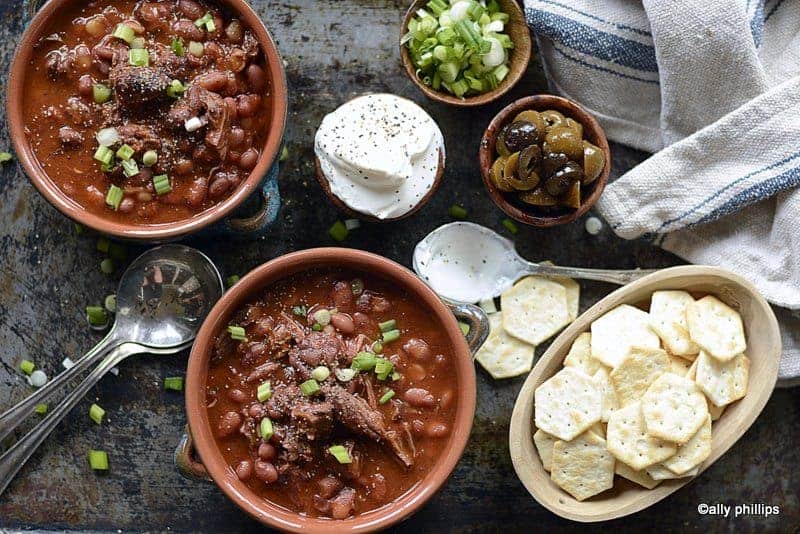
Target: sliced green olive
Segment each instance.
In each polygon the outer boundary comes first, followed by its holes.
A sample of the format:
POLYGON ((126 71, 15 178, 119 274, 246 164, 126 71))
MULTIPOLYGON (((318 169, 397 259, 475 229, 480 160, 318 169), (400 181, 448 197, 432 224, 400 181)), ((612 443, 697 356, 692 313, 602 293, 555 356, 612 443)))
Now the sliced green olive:
POLYGON ((562 126, 564 127, 554 127, 548 130, 544 140, 543 148, 545 153, 562 153, 567 155, 570 160, 577 161, 581 161, 584 150, 582 140, 575 129, 562 126))
POLYGON ((541 164, 542 160, 542 149, 537 145, 531 145, 521 151, 518 164, 517 176, 522 178, 532 171, 537 171, 541 164))
POLYGON ((572 129, 576 131, 579 138, 582 138, 584 129, 581 123, 571 118, 566 118, 566 122, 565 126, 572 129))
POLYGON ((514 118, 513 122, 528 122, 532 124, 536 127, 538 134, 537 142, 541 143, 544 139, 544 135, 546 131, 547 125, 539 112, 534 110, 527 110, 520 113, 514 118))
POLYGON ((533 190, 520 193, 519 198, 522 202, 536 206, 556 206, 558 203, 558 199, 548 194, 543 187, 539 187, 533 190))
POLYGON ((576 209, 580 207, 581 203, 581 186, 580 182, 576 181, 572 183, 569 189, 560 200, 562 205, 572 208, 576 209))
POLYGON ((548 110, 540 112, 541 117, 545 121, 547 129, 555 127, 564 126, 566 123, 566 117, 561 113, 555 110, 548 110))
POLYGON ((505 178, 504 171, 508 158, 501 157, 494 161, 491 170, 491 176, 493 181, 499 190, 508 192, 513 191, 513 187, 510 186, 505 178))
POLYGON ((587 141, 583 141, 583 160, 584 174, 585 174, 583 182, 584 185, 591 183, 600 176, 605 166, 605 156, 602 150, 598 147, 592 144, 587 141))
POLYGON ((499 156, 506 158, 510 156, 511 152, 508 148, 505 142, 505 136, 509 126, 509 124, 501 129, 497 137, 495 144, 495 148, 499 156))

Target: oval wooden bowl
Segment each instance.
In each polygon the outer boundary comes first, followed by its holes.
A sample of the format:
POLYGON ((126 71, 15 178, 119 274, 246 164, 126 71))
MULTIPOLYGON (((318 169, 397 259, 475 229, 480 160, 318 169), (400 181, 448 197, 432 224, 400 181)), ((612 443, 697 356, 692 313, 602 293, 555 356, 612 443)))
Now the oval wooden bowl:
MULTIPOLYGON (((515 0, 498 0, 502 10, 509 15, 510 19, 504 30, 509 36, 515 45, 510 54, 509 72, 505 79, 492 91, 462 98, 442 91, 437 91, 421 82, 417 74, 406 46, 401 44, 400 49, 401 60, 406 72, 411 80, 426 96, 435 101, 456 106, 467 107, 484 105, 497 99, 506 93, 519 81, 526 70, 531 58, 532 41, 523 10, 515 0)), ((408 23, 418 10, 425 7, 430 0, 416 0, 411 5, 405 15, 401 27, 400 38, 407 33, 408 23)))
POLYGON ((549 227, 573 222, 586 213, 599 199, 607 183, 610 170, 611 155, 606 136, 603 129, 594 117, 578 104, 570 100, 559 96, 543 94, 526 97, 511 103, 497 114, 486 129, 479 148, 479 164, 484 185, 495 204, 510 217, 525 224, 540 227, 549 227), (581 205, 578 209, 564 208, 555 208, 551 214, 535 206, 521 207, 510 200, 511 194, 500 191, 491 178, 491 167, 496 158, 495 145, 496 138, 502 128, 521 112, 527 110, 545 111, 549 109, 556 110, 582 124, 584 132, 584 138, 601 149, 605 156, 606 164, 600 175, 589 187, 582 190, 583 196, 581 205))
POLYGON ((651 491, 619 477, 615 478, 614 488, 582 502, 576 500, 553 483, 543 467, 533 442, 534 392, 539 385, 558 371, 573 341, 580 333, 588 331, 592 322, 614 307, 623 304, 639 304, 647 302, 653 291, 671 289, 714 295, 741 313, 747 337, 748 347, 747 354, 751 361, 748 391, 744 398, 728 406, 713 426, 711 454, 700 468, 700 474, 723 455, 747 430, 762 411, 775 386, 781 352, 781 340, 777 321, 771 308, 753 285, 739 276, 720 268, 701 266, 681 266, 663 270, 643 278, 615 291, 590 308, 557 337, 530 373, 519 394, 512 415, 509 434, 511 458, 518 476, 533 497, 542 505, 559 516, 579 522, 598 522, 629 515, 658 502, 690 482, 692 478, 666 480, 651 491))
POLYGON ((382 219, 375 216, 358 211, 349 206, 332 192, 328 179, 322 171, 319 159, 315 155, 316 178, 325 193, 329 199, 335 206, 348 215, 365 221, 383 223, 397 221, 409 217, 419 211, 430 199, 438 189, 441 183, 445 166, 445 149, 441 148, 439 158, 439 166, 431 188, 419 201, 411 210, 397 217, 382 219))

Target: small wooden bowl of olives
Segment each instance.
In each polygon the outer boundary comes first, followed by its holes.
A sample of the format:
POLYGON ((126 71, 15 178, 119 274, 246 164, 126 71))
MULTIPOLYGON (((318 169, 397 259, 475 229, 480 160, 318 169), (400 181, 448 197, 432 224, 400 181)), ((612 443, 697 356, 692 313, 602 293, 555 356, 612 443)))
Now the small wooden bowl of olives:
POLYGON ((479 151, 479 160, 484 185, 495 204, 516 221, 539 227, 550 227, 574 221, 583 215, 597 202, 607 182, 610 169, 610 152, 605 134, 597 121, 579 105, 567 99, 552 95, 536 95, 517 100, 499 112, 489 125, 482 139, 479 151))

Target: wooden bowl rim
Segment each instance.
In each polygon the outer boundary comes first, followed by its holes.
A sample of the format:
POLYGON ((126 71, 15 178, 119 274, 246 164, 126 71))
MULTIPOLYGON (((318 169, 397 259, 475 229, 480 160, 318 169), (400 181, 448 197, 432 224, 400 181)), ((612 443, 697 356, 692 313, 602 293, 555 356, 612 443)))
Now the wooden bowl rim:
POLYGON ((745 316, 745 330, 749 333, 748 356, 752 361, 748 394, 725 410, 716 425, 723 425, 713 436, 711 456, 701 466, 698 476, 714 463, 743 436, 762 411, 770 397, 776 383, 781 353, 781 337, 776 317, 769 304, 749 281, 727 270, 710 266, 679 266, 661 270, 616 290, 588 309, 555 339, 533 368, 519 392, 513 411, 509 431, 509 445, 512 462, 518 477, 534 499, 556 515, 579 522, 596 522, 614 519, 638 512, 660 501, 692 481, 697 477, 667 480, 651 491, 628 481, 615 480, 615 489, 622 484, 621 489, 632 488, 620 495, 597 496, 582 502, 576 500, 551 482, 549 473, 545 472, 532 443, 534 392, 539 385, 557 371, 571 344, 580 333, 587 331, 591 322, 618 305, 625 303, 634 304, 640 301, 632 296, 645 289, 687 289, 712 284, 718 285, 716 296, 741 309, 743 301, 753 308, 753 314, 763 314, 765 324, 756 333, 745 316), (764 339, 767 350, 764 354, 753 354, 751 341, 756 335, 764 339), (753 387, 755 377, 761 377, 760 389, 753 387), (532 448, 534 457, 526 455, 532 448), (555 366, 547 372, 551 362, 555 366), (756 373, 752 371, 756 366, 760 366, 756 373), (729 419, 738 415, 739 419, 729 419))
MULTIPOLYGON (((514 41, 514 48, 511 53, 510 71, 508 76, 494 90, 477 95, 461 98, 431 88, 422 83, 417 76, 406 46, 400 43, 400 51, 401 61, 408 76, 412 81, 428 98, 441 103, 462 107, 471 107, 480 106, 491 102, 501 97, 515 86, 526 71, 531 58, 532 41, 529 30, 524 36, 521 43, 514 41)), ((498 0, 502 5, 503 10, 509 14, 510 22, 521 23, 528 28, 524 12, 515 0, 498 0)), ((425 6, 429 0, 415 0, 410 6, 403 19, 401 26, 400 39, 407 32, 408 24, 411 18, 419 8, 425 6)))
MULTIPOLYGON (((611 155, 606 134, 596 119, 578 103, 563 97, 547 94, 539 94, 522 98, 513 102, 501 110, 490 122, 482 138, 479 150, 479 164, 485 188, 496 205, 514 220, 526 224, 539 227, 550 227, 573 222, 589 211, 600 198, 608 181, 611 164, 611 155), (590 195, 583 199, 580 207, 571 212, 556 216, 538 215, 513 205, 495 185, 490 176, 491 166, 494 161, 494 147, 497 134, 517 114, 526 110, 534 110, 541 111, 547 109, 554 109, 582 124, 584 129, 584 137, 602 150, 606 159, 605 166, 599 177, 593 182, 590 195)), ((531 206, 531 211, 537 209, 531 206)))

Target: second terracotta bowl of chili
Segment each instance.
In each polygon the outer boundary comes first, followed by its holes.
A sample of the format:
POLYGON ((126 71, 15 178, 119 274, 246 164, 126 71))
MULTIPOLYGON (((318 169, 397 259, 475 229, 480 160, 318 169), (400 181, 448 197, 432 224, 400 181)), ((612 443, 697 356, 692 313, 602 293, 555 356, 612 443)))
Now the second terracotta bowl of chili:
POLYGON ((178 239, 228 217, 255 191, 278 157, 286 120, 287 100, 285 74, 276 46, 257 15, 244 0, 99 0, 93 3, 76 0, 50 0, 34 17, 18 47, 9 76, 7 112, 13 145, 24 171, 45 198, 69 218, 105 234, 142 241, 162 241, 178 239))
POLYGON ((180 465, 202 475, 205 471, 232 501, 264 524, 287 531, 317 532, 372 531, 388 527, 412 515, 444 484, 463 452, 470 433, 475 408, 476 384, 470 348, 453 313, 425 284, 404 267, 379 256, 357 250, 329 248, 294 252, 260 266, 232 287, 215 306, 199 332, 188 363, 186 391, 188 422, 200 463, 193 463, 186 451, 177 453, 180 465))

